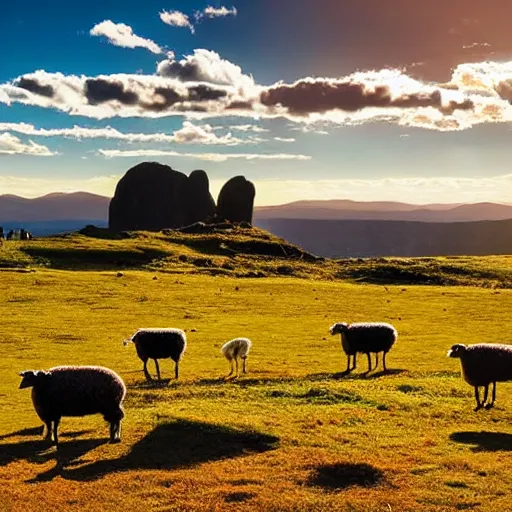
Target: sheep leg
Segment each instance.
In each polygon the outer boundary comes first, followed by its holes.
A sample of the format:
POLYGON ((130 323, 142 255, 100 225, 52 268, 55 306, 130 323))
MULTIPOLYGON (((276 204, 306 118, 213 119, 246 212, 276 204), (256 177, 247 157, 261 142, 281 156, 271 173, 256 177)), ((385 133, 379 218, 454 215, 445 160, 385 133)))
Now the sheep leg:
POLYGON ((352 370, 355 370, 356 368, 356 361, 357 353, 353 354, 353 363, 352 370))
POLYGON ((148 382, 151 382, 153 380, 150 375, 147 369, 147 360, 145 360, 144 363, 143 369, 145 377, 148 382))
POLYGON ((178 380, 179 376, 179 361, 176 361, 175 364, 175 379, 178 380))
POLYGON ((351 355, 347 355, 347 366, 345 374, 346 373, 350 373, 351 369, 350 365, 351 359, 351 355))
POLYGON ((480 403, 479 390, 478 386, 475 386, 474 388, 474 392, 477 405, 475 409, 474 410, 475 412, 481 409, 482 408, 482 404, 480 403))
POLYGON ((488 410, 492 408, 493 408, 495 402, 496 396, 496 382, 494 382, 492 383, 493 387, 492 392, 492 397, 491 402, 486 404, 485 407, 488 410))
POLYGON ((243 373, 246 374, 246 357, 244 357, 243 360, 243 373))
POLYGON ((487 401, 488 397, 489 384, 488 386, 488 384, 484 386, 484 395, 482 403, 482 406, 484 406, 484 408, 487 401))
POLYGON ((45 422, 46 430, 46 434, 44 438, 45 441, 52 441, 52 421, 50 420, 45 422))
POLYGON ((57 447, 59 446, 58 439, 58 430, 60 419, 61 418, 58 418, 54 420, 53 425, 53 438, 55 446, 57 447))
POLYGON ((375 369, 377 369, 378 365, 378 363, 379 357, 377 352, 375 355, 375 369))
POLYGON ((240 376, 239 375, 239 364, 238 359, 239 358, 235 357, 236 373, 236 377, 240 376))
POLYGON ((365 354, 367 355, 368 363, 368 369, 367 373, 371 372, 372 366, 371 357, 370 353, 365 354))
POLYGON ((160 371, 158 362, 156 358, 153 360, 155 361, 155 365, 157 373, 158 379, 160 382, 161 378, 160 371))
POLYGON ((383 371, 386 372, 387 372, 386 362, 386 358, 387 352, 383 352, 383 371))
POLYGON ((232 376, 234 372, 234 368, 233 361, 232 359, 229 360, 230 368, 230 372, 227 377, 228 377, 232 376))
POLYGON ((120 421, 114 421, 110 423, 110 443, 116 443, 120 442, 120 421))

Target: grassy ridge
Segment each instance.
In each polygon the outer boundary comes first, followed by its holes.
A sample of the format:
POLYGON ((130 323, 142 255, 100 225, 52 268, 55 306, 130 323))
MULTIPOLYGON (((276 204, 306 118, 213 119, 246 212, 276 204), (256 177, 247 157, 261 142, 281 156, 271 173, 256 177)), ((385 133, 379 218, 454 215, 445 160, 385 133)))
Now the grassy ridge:
POLYGON ((338 280, 368 283, 479 286, 490 288, 512 288, 512 256, 400 258, 376 258, 332 260, 314 257, 282 239, 258 228, 236 227, 199 234, 185 233, 170 230, 158 233, 134 232, 115 235, 104 229, 87 229, 82 232, 24 242, 8 241, 0 249, 0 268, 48 268, 74 270, 79 269, 96 270, 131 269, 156 270, 179 274, 219 275, 237 277, 261 277, 288 276, 326 280, 338 280))
MULTIPOLYGON (((61 271, 36 268, 33 272, 1 271, 0 312, 3 321, 0 396, 0 502, 5 510, 218 510, 313 511, 317 510, 404 511, 508 510, 512 481, 510 469, 512 402, 508 384, 499 384, 497 409, 473 413, 472 389, 460 379, 459 363, 444 356, 453 342, 510 341, 512 291, 467 287, 384 286, 295 278, 235 279, 231 277, 125 270, 119 278, 117 271, 61 271), (121 445, 107 445, 108 430, 100 417, 62 420, 62 452, 58 455, 37 436, 38 422, 27 390, 18 390, 18 370, 48 367, 59 364, 103 364, 119 372, 129 386, 121 445), (174 326, 186 329, 190 344, 182 364, 180 382, 161 388, 147 387, 133 347, 122 348, 121 340, 141 326, 174 326), (367 361, 360 357, 358 370, 347 379, 339 375, 346 363, 337 338, 327 334, 333 321, 370 319, 392 322, 399 330, 399 340, 387 359, 391 373, 362 375, 367 361), (236 336, 248 336, 254 341, 246 377, 230 383, 222 380, 229 367, 218 351, 222 343, 236 336)), ((172 375, 171 362, 160 363, 165 377, 172 375)))

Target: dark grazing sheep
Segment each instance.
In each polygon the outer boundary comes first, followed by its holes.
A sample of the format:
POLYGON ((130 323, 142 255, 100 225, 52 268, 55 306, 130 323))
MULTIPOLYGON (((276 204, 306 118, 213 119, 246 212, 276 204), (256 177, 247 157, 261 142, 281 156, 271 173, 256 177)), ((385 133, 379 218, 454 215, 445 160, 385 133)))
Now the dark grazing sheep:
POLYGON ((179 363, 187 347, 186 335, 183 330, 171 328, 142 328, 137 330, 134 335, 123 342, 125 346, 130 343, 134 343, 136 348, 137 354, 144 364, 143 369, 147 382, 153 381, 147 369, 147 363, 148 359, 154 359, 158 378, 158 380, 161 380, 159 365, 157 359, 171 358, 175 363, 175 378, 178 379, 179 373, 179 363))
POLYGON ((243 373, 246 374, 246 362, 252 343, 248 338, 236 338, 225 343, 221 348, 221 352, 230 363, 230 372, 228 375, 229 378, 234 372, 233 361, 235 361, 236 367, 236 376, 239 377, 239 359, 243 359, 243 373))
POLYGON ((461 362, 462 372, 464 380, 470 385, 474 387, 474 391, 476 402, 475 412, 482 408, 489 409, 493 407, 496 399, 496 382, 512 381, 512 345, 481 343, 467 346, 463 344, 454 344, 446 355, 453 358, 459 358, 461 362), (486 403, 488 396, 488 390, 491 383, 493 384, 492 399, 490 403, 486 403), (479 391, 480 386, 484 387, 484 397, 482 402, 480 402, 479 391))
POLYGON ((383 369, 387 372, 386 363, 386 355, 395 343, 398 335, 396 330, 391 324, 385 323, 355 323, 351 324, 343 323, 337 323, 330 327, 330 331, 331 335, 341 334, 341 343, 343 350, 347 356, 347 367, 346 372, 348 373, 356 368, 356 357, 357 353, 363 353, 367 355, 368 361, 368 372, 372 371, 372 366, 370 354, 375 352, 376 356, 376 362, 375 369, 378 365, 378 353, 383 351, 383 369), (353 358, 353 366, 351 367, 350 361, 351 355, 353 358))
POLYGON ((53 440, 58 447, 58 428, 60 420, 64 416, 76 417, 100 413, 110 425, 110 443, 120 442, 121 428, 121 421, 125 415, 122 406, 126 391, 123 380, 114 372, 107 368, 96 366, 61 366, 52 368, 47 371, 41 370, 36 371, 30 370, 21 372, 22 379, 19 389, 32 387, 32 401, 37 414, 46 426, 46 440, 53 440))

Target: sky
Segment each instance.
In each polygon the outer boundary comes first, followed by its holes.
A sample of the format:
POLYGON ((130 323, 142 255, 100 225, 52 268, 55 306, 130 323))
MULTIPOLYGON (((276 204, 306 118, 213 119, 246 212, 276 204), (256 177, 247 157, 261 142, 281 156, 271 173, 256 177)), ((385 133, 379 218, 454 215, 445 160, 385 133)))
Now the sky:
POLYGON ((158 161, 187 174, 198 168, 208 172, 214 197, 228 178, 242 174, 256 184, 256 205, 280 204, 305 199, 393 200, 419 204, 493 201, 512 204, 512 40, 509 25, 512 9, 511 0, 431 0, 425 3, 408 0, 207 0, 146 0, 140 3, 115 0, 91 0, 81 3, 59 0, 29 1, 2 4, 0 24, 0 120, 0 193, 34 197, 53 192, 85 191, 112 196, 119 178, 130 168, 143 161, 158 161))

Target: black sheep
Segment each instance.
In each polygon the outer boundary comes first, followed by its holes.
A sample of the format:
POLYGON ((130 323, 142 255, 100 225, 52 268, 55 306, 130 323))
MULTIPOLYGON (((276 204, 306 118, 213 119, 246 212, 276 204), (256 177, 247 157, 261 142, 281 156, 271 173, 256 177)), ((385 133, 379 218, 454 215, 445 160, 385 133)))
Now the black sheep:
POLYGON ((171 328, 144 328, 139 330, 130 338, 123 341, 124 345, 134 342, 138 356, 144 363, 143 370, 147 381, 151 381, 152 379, 147 369, 147 363, 148 359, 154 359, 159 381, 161 380, 158 359, 171 358, 175 363, 175 378, 178 379, 179 373, 179 363, 187 347, 186 335, 183 330, 171 328))
POLYGON ((378 365, 378 353, 383 351, 383 369, 387 372, 386 363, 386 355, 395 343, 398 335, 396 330, 391 324, 385 323, 355 323, 351 324, 343 323, 337 323, 330 327, 330 335, 341 334, 341 344, 343 349, 347 356, 347 373, 356 368, 356 357, 357 353, 363 353, 367 355, 368 361, 368 373, 372 368, 370 353, 376 353, 376 362, 375 369, 378 365), (350 359, 353 355, 353 367, 350 366, 350 359))
POLYGON ((124 416, 122 405, 126 392, 123 380, 114 372, 107 368, 96 366, 62 366, 52 368, 47 371, 41 370, 29 370, 19 373, 23 377, 19 389, 32 387, 32 400, 36 412, 47 428, 46 439, 53 440, 58 447, 58 427, 62 416, 85 416, 99 413, 103 415, 105 420, 110 423, 110 439, 111 443, 120 442, 121 422, 124 416))
POLYGON ((474 388, 476 403, 475 411, 484 407, 487 409, 493 408, 496 397, 496 382, 512 381, 512 345, 500 344, 491 344, 482 343, 467 346, 463 344, 456 344, 452 346, 447 355, 453 358, 460 358, 464 380, 474 388), (492 401, 486 404, 488 396, 488 390, 491 383, 493 384, 492 397, 492 401), (479 391, 480 386, 484 387, 484 397, 482 402, 480 402, 479 391))

